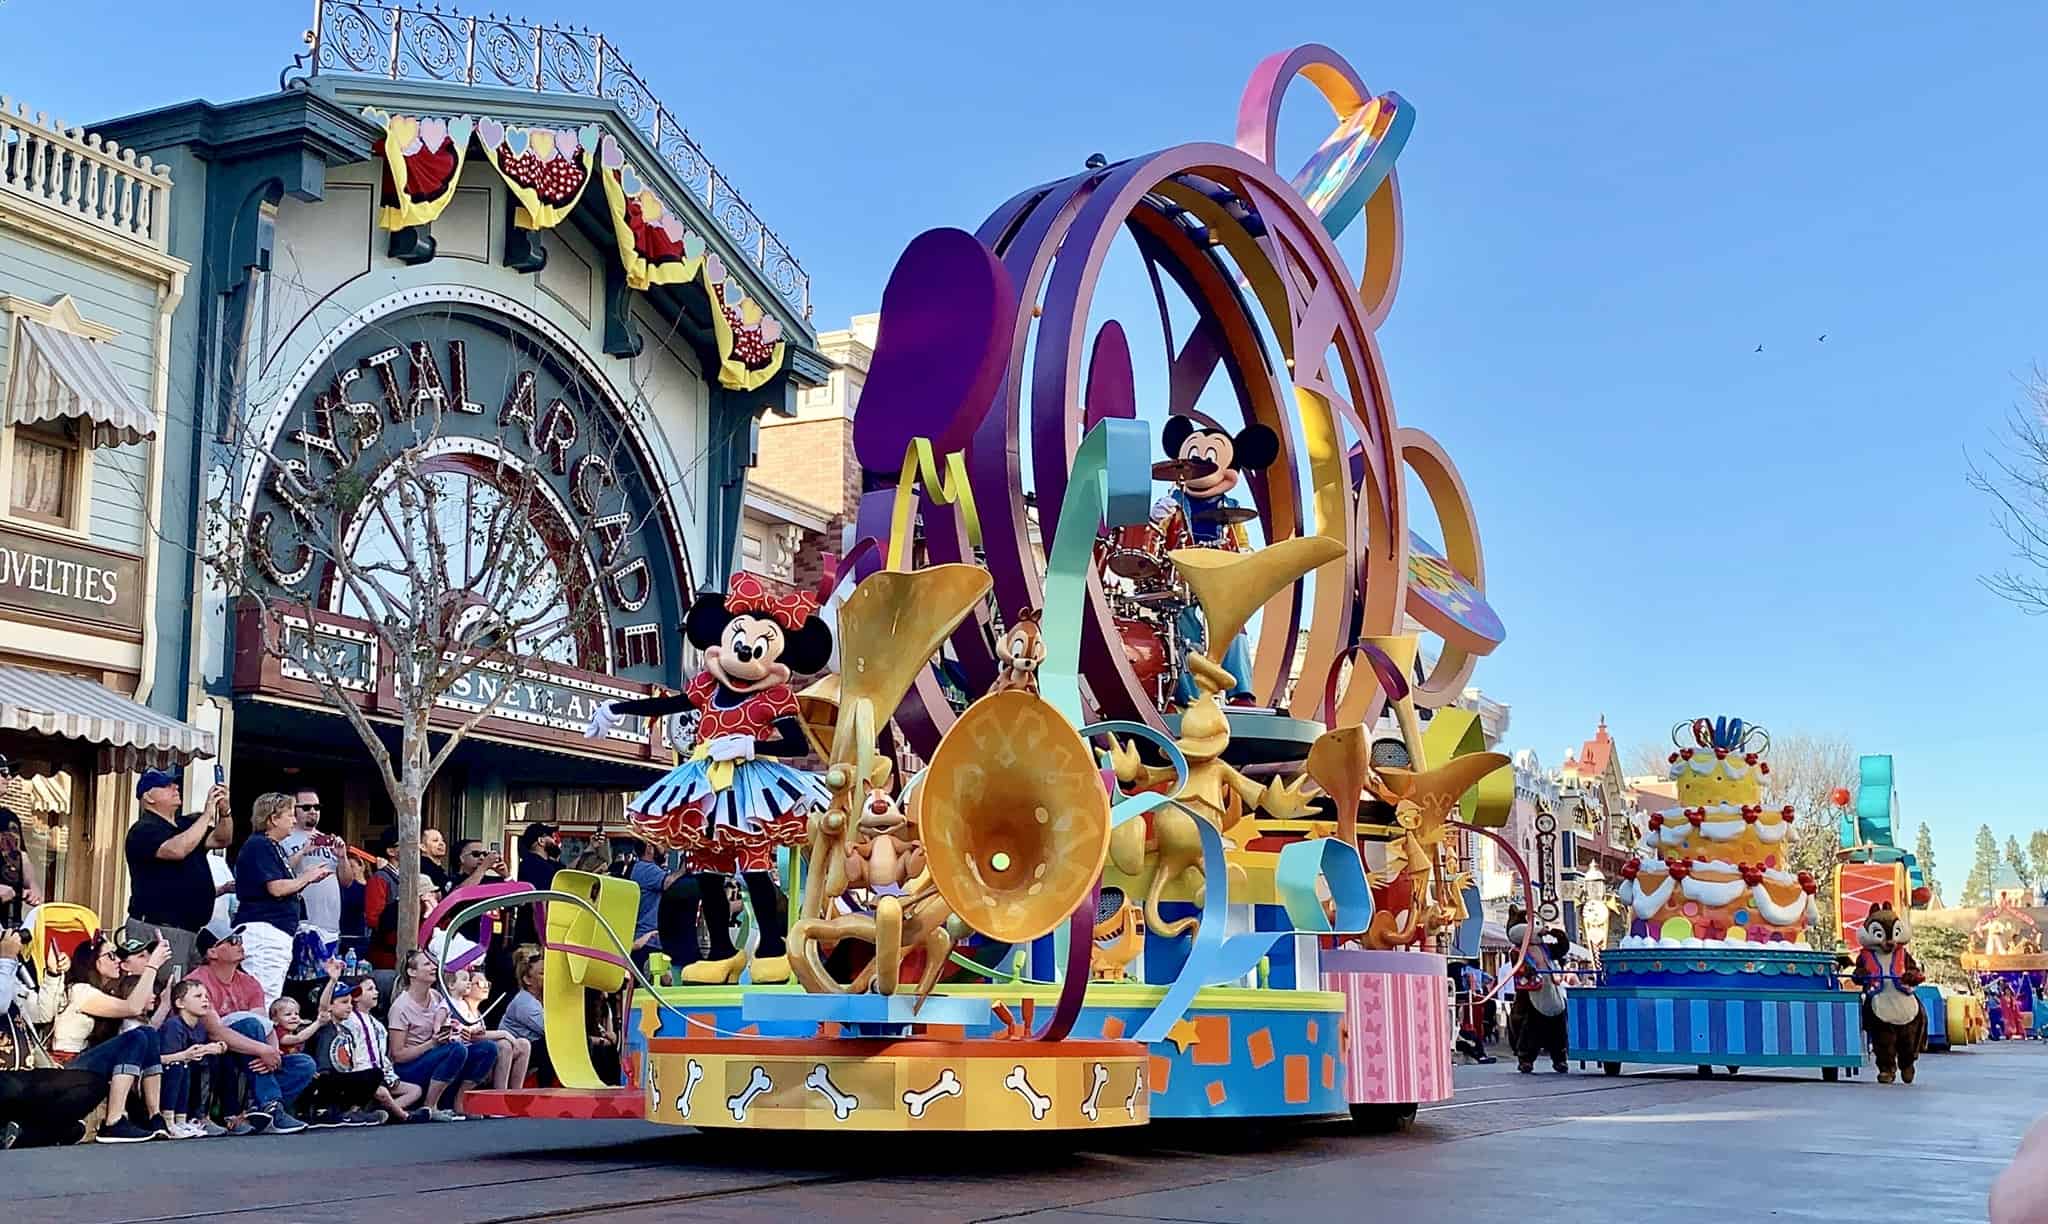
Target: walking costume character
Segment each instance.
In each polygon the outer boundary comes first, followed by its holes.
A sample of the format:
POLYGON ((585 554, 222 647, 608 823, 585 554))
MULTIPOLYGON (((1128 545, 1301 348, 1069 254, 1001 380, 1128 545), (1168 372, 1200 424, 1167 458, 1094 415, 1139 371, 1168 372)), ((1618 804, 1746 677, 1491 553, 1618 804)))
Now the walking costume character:
POLYGON ((668 885, 662 904, 663 948, 685 984, 736 983, 749 958, 732 943, 728 875, 742 875, 759 935, 753 954, 754 983, 787 981, 786 907, 771 872, 775 849, 805 843, 809 812, 829 806, 830 794, 819 777, 771 758, 809 755, 790 678, 825 668, 832 651, 832 631, 817 615, 819 601, 808 593, 779 593, 751 573, 734 574, 726 594, 708 593, 696 600, 686 618, 685 635, 703 653, 704 667, 679 694, 609 704, 599 710, 588 732, 593 738, 606 733, 618 715, 660 716, 688 709, 697 713, 696 744, 685 760, 627 804, 636 833, 683 853, 688 871, 668 885), (709 955, 701 955, 694 930, 700 905, 710 937, 709 955))
MULTIPOLYGON (((1562 933, 1554 929, 1539 936, 1530 945, 1526 964, 1516 980, 1516 991, 1510 1017, 1511 1040, 1520 1072, 1530 1074, 1539 1055, 1548 1054, 1555 1072, 1564 1074, 1568 1069, 1568 1029, 1565 988, 1555 973, 1564 964, 1569 946, 1562 933)), ((1520 947, 1526 935, 1528 920, 1519 910, 1511 913, 1506 933, 1511 946, 1520 947)))
POLYGON ((1916 1059, 1925 1042, 1928 1020, 1915 989, 1926 979, 1923 971, 1907 949, 1911 929, 1890 903, 1874 904, 1857 933, 1862 949, 1857 956, 1851 979, 1863 990, 1862 1019, 1877 1063, 1879 1084, 1890 1084, 1896 1078, 1909 1085, 1914 1082, 1916 1059))
MULTIPOLYGON (((1152 521, 1160 527, 1172 547, 1184 539, 1194 546, 1240 552, 1249 550, 1249 540, 1241 523, 1225 521, 1225 512, 1241 508, 1239 502, 1228 495, 1239 486, 1242 471, 1265 470, 1279 457, 1279 437, 1264 425, 1249 425, 1234 436, 1179 414, 1168 418, 1162 437, 1165 452, 1170 458, 1195 460, 1214 465, 1209 474, 1186 479, 1153 507, 1152 521)), ((1248 685, 1251 674, 1247 634, 1240 633, 1219 660, 1235 682, 1227 697, 1237 705, 1257 700, 1248 685)), ((1179 615, 1179 633, 1189 650, 1204 650, 1207 632, 1199 606, 1191 602, 1179 615)), ((1189 706, 1197 695, 1192 676, 1183 671, 1178 681, 1180 706, 1189 706)))

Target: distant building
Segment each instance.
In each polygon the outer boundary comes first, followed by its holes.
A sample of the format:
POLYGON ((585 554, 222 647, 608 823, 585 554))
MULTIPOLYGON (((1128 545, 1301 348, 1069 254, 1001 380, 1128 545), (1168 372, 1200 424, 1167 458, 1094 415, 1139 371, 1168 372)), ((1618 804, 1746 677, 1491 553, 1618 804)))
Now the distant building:
POLYGON ((815 587, 822 574, 825 557, 843 551, 845 529, 856 519, 861 492, 861 471, 853 449, 853 419, 872 360, 878 331, 879 314, 854 315, 849 328, 820 333, 817 344, 832 370, 822 385, 806 388, 797 395, 795 416, 761 421, 759 450, 749 479, 750 492, 762 495, 758 507, 750 500, 741 548, 756 548, 764 555, 788 551, 787 580, 805 588, 815 587), (822 516, 822 526, 810 526, 822 516))

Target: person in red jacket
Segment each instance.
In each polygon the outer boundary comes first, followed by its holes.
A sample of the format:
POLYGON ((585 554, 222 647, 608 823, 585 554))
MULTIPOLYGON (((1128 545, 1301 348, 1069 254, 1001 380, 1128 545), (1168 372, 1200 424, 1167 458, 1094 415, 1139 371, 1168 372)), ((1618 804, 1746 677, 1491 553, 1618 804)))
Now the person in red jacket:
POLYGON ((385 860, 368 880, 365 892, 364 915, 369 934, 369 962, 376 969, 395 969, 399 885, 397 835, 395 827, 377 835, 372 846, 385 860))

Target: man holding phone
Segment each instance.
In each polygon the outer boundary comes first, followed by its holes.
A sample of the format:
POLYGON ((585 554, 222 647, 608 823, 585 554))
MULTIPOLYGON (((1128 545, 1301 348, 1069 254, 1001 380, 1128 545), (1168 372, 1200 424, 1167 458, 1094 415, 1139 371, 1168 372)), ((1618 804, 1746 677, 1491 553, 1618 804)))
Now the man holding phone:
POLYGON ((299 895, 304 904, 306 922, 318 931, 328 945, 337 944, 341 933, 341 884, 338 876, 347 852, 341 837, 319 831, 323 814, 319 793, 309 788, 297 790, 294 799, 295 829, 278 844, 293 874, 300 877, 314 874, 317 868, 326 867, 328 874, 303 889, 299 895))
POLYGON ((136 940, 152 940, 160 933, 170 947, 170 964, 183 969, 193 965, 196 935, 212 918, 217 888, 203 848, 219 824, 227 819, 228 797, 225 785, 214 785, 202 814, 181 817, 183 799, 180 776, 167 770, 147 770, 139 776, 135 790, 143 812, 126 837, 124 848, 130 883, 127 935, 136 940))

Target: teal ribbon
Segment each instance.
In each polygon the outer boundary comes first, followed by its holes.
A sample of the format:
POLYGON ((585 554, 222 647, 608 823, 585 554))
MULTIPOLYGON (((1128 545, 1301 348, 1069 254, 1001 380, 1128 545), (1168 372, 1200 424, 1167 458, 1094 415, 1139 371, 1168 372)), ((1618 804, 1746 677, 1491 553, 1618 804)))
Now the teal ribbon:
POLYGON ((1112 527, 1149 521, 1150 505, 1149 435, 1144 424, 1134 420, 1108 417, 1087 431, 1073 459, 1047 559, 1041 628, 1048 652, 1038 672, 1041 695, 1073 724, 1080 727, 1085 718, 1080 686, 1079 658, 1088 593, 1087 584, 1099 524, 1106 520, 1112 527))

